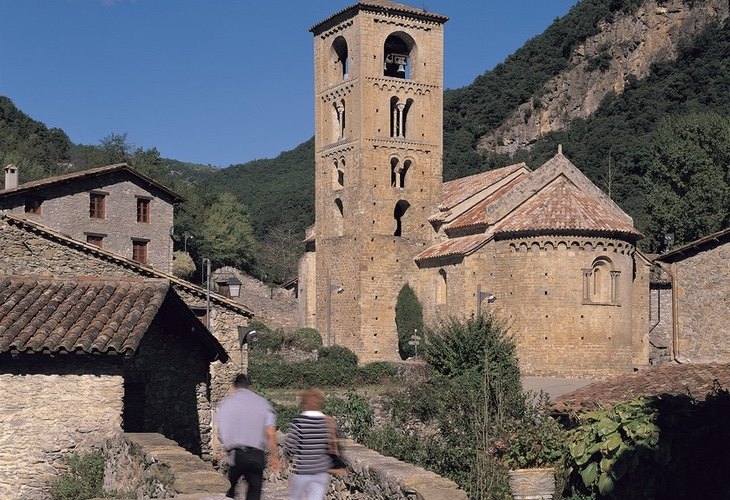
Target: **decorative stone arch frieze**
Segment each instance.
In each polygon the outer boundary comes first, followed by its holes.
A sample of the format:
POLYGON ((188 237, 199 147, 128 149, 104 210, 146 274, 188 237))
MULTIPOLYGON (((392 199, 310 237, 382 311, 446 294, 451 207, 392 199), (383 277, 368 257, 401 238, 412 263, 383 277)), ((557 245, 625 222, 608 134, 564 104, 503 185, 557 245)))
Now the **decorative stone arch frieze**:
POLYGON ((354 85, 351 83, 343 83, 339 84, 328 92, 324 93, 321 97, 322 101, 326 103, 332 102, 336 102, 346 97, 351 94, 354 89, 354 85))
POLYGON ((320 34, 320 39, 324 40, 331 36, 335 35, 353 25, 354 21, 353 20, 349 20, 336 26, 320 34))
POLYGON ((409 19, 401 15, 393 15, 388 18, 383 18, 377 17, 373 19, 374 23, 393 25, 405 29, 413 29, 426 31, 430 31, 439 24, 433 21, 428 21, 424 20, 422 24, 415 24, 408 22, 409 19))
POLYGON ((634 251, 634 246, 630 243, 619 240, 609 240, 586 238, 581 240, 547 236, 549 237, 522 238, 510 240, 509 247, 509 252, 532 251, 564 251, 569 249, 583 251, 591 251, 632 255, 634 251))

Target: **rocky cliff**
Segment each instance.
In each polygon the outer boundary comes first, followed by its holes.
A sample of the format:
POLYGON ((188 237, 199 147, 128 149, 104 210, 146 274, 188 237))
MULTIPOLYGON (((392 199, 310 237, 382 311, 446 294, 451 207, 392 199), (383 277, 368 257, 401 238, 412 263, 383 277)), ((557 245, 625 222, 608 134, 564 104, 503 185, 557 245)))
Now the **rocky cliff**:
POLYGON ((546 83, 541 94, 520 105, 507 121, 492 133, 481 138, 478 150, 512 154, 518 149, 527 147, 544 134, 566 128, 573 119, 588 117, 596 111, 604 97, 611 91, 621 94, 630 76, 641 78, 647 76, 653 63, 676 58, 679 41, 689 38, 710 24, 725 21, 730 14, 730 0, 648 0, 632 14, 618 16, 610 23, 604 23, 597 34, 575 49, 568 69, 546 83))

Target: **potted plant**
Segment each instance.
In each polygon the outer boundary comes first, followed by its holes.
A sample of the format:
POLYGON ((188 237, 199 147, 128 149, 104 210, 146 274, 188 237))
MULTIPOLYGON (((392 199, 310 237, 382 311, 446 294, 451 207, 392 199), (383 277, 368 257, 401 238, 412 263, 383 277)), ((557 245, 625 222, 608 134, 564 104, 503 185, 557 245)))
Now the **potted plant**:
POLYGON ((499 436, 493 444, 494 456, 500 460, 509 471, 510 488, 515 499, 552 499, 555 491, 555 467, 562 464, 566 453, 565 432, 558 422, 535 406, 529 409, 521 418, 513 418, 504 423, 499 436))

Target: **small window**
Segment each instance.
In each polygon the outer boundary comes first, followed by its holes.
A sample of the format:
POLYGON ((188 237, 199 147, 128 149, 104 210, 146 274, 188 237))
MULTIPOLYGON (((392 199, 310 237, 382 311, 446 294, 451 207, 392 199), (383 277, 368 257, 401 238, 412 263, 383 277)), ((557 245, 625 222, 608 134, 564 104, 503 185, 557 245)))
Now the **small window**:
POLYGON ((148 254, 147 253, 147 241, 133 240, 132 244, 133 246, 133 254, 132 259, 137 262, 145 264, 147 263, 148 254))
POLYGON ((137 198, 137 222, 142 223, 150 223, 150 200, 145 198, 137 198))
POLYGON ((25 213, 36 214, 41 214, 41 206, 43 199, 32 197, 25 200, 25 213))
POLYGON ((88 234, 86 236, 86 242, 89 244, 96 246, 100 248, 103 248, 103 240, 104 236, 102 235, 88 234))
POLYGON ((90 218, 95 219, 105 219, 105 201, 106 195, 98 193, 90 193, 90 203, 89 214, 90 218))

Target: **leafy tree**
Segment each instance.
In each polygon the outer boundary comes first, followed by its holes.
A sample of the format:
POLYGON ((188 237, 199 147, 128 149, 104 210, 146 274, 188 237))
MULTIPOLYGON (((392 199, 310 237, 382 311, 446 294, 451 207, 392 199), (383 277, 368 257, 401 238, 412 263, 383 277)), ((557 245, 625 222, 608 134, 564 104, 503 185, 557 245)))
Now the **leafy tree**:
POLYGON ((229 193, 221 193, 205 216, 203 240, 200 244, 202 254, 218 265, 230 265, 243 270, 250 270, 254 261, 256 243, 245 206, 233 195, 229 193))
POLYGON ((652 214, 651 233, 655 235, 674 232, 676 244, 688 242, 730 225, 730 118, 711 112, 704 112, 675 117, 666 121, 658 130, 651 144, 651 157, 646 176, 649 210, 652 214))
POLYGON ((181 251, 175 251, 173 254, 173 274, 178 277, 188 279, 193 276, 196 270, 196 267, 190 255, 181 251))
POLYGON ((407 283, 401 289, 398 295, 395 308, 395 319, 397 327, 399 352, 402 359, 406 359, 415 355, 415 346, 409 344, 412 335, 417 331, 423 335, 424 329, 422 306, 415 293, 407 283))

